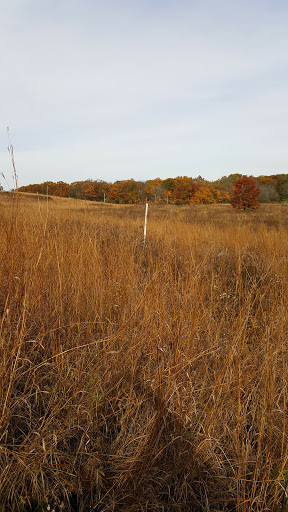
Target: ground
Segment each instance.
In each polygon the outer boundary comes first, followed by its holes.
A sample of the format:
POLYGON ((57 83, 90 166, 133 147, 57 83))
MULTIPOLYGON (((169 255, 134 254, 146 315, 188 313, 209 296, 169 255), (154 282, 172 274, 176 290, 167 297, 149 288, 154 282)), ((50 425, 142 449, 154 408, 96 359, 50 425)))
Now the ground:
POLYGON ((0 238, 1 242, 0 295, 1 320, 0 341, 1 394, 0 451, 0 510, 28 510, 30 504, 46 511, 48 502, 57 508, 64 502, 65 510, 138 511, 233 511, 279 510, 286 506, 287 466, 287 374, 288 368, 287 301, 288 205, 268 205, 256 211, 233 211, 230 205, 149 206, 146 248, 142 247, 145 206, 99 204, 69 199, 36 200, 34 196, 0 194, 0 238))

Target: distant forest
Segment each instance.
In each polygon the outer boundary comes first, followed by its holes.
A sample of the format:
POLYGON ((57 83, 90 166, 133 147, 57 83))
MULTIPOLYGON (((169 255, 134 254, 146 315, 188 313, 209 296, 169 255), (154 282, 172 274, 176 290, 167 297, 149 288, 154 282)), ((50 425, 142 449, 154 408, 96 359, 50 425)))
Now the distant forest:
MULTIPOLYGON (((47 194, 54 196, 67 197, 92 201, 116 203, 121 204, 138 204, 148 201, 157 204, 201 204, 230 203, 232 191, 235 181, 245 175, 234 173, 212 182, 207 181, 200 176, 196 178, 181 176, 174 178, 163 179, 158 178, 144 182, 131 179, 110 183, 100 180, 88 179, 84 181, 77 181, 70 184, 61 181, 56 183, 50 181, 39 184, 33 184, 19 188, 20 192, 47 194)), ((277 175, 253 177, 260 188, 260 202, 264 203, 288 201, 288 174, 275 174, 277 175)))

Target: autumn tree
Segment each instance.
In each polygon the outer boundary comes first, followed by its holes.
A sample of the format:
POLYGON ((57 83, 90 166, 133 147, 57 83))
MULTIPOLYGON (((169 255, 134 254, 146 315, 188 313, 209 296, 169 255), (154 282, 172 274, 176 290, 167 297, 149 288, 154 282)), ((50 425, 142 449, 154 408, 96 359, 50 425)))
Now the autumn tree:
POLYGON ((236 181, 233 187, 233 191, 231 203, 232 207, 234 208, 246 210, 247 209, 254 209, 259 207, 259 200, 260 190, 256 183, 254 179, 250 177, 243 177, 236 181))
POLYGON ((57 192, 55 195, 62 197, 69 197, 70 193, 70 186, 66 182, 60 181, 58 182, 57 183, 57 192))
POLYGON ((164 200, 165 200, 167 204, 172 202, 173 204, 173 192, 176 185, 176 180, 173 178, 167 178, 167 179, 163 181, 162 185, 164 193, 164 200))
POLYGON ((125 180, 121 182, 121 197, 122 197, 121 201, 122 203, 131 204, 136 204, 140 202, 140 191, 142 184, 141 182, 137 182, 133 179, 128 179, 130 180, 125 180))
POLYGON ((163 181, 158 177, 153 180, 150 180, 146 181, 145 186, 145 193, 148 201, 152 201, 153 200, 155 204, 160 201, 163 197, 163 190, 164 192, 163 181))
POLYGON ((41 184, 32 184, 30 185, 29 185, 25 188, 27 189, 26 192, 33 193, 43 194, 43 190, 41 184))
POLYGON ((51 181, 47 181, 42 184, 41 185, 42 189, 41 193, 44 194, 46 194, 54 196, 54 195, 58 195, 57 191, 58 189, 57 183, 51 181))
POLYGON ((273 176, 275 183, 277 192, 281 201, 287 200, 288 196, 288 175, 286 174, 276 174, 278 175, 273 176))
POLYGON ((230 175, 228 176, 224 176, 216 181, 212 182, 212 186, 214 195, 219 203, 231 202, 231 198, 233 187, 235 183, 236 180, 244 176, 239 175, 237 179, 234 179, 235 175, 230 175))
POLYGON ((190 177, 184 176, 178 176, 175 180, 173 191, 173 201, 175 204, 179 204, 192 203, 195 193, 196 189, 196 185, 194 180, 190 177))
POLYGON ((215 202, 212 190, 211 183, 205 180, 200 176, 195 180, 196 190, 192 201, 189 201, 197 204, 210 204, 215 202))
POLYGON ((83 190, 85 182, 81 181, 75 181, 77 182, 72 182, 70 185, 70 193, 72 198, 79 199, 83 199, 84 197, 84 190, 83 190))
POLYGON ((127 180, 117 181, 110 186, 109 191, 109 201, 111 202, 125 204, 137 204, 144 200, 144 183, 139 181, 139 182, 132 179, 127 180))

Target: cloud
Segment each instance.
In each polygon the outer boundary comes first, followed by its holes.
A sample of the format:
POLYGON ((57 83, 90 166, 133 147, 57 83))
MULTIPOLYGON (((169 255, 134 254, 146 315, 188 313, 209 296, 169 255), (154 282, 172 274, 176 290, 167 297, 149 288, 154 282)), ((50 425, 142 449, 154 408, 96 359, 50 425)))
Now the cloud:
MULTIPOLYGON (((68 181, 90 177, 114 180, 126 177, 147 178, 166 173, 172 175, 200 173, 211 179, 226 173, 228 168, 247 168, 262 169, 265 164, 272 168, 287 169, 284 135, 287 118, 287 6, 282 2, 258 1, 237 3, 224 0, 218 2, 158 1, 151 2, 133 1, 63 1, 11 0, 5 3, 0 24, 0 57, 3 70, 0 88, 3 106, 1 113, 2 128, 9 124, 22 171, 19 182, 43 181, 47 179, 64 179, 68 181)), ((5 164, 6 139, 3 128, 0 132, 0 168, 5 164)))

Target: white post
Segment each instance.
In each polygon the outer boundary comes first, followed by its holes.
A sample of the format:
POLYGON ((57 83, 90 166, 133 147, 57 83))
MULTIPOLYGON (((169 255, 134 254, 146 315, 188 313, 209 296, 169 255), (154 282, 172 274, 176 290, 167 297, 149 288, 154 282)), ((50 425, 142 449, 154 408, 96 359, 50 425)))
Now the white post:
POLYGON ((105 204, 105 199, 106 199, 105 195, 105 191, 104 194, 104 202, 105 204))
POLYGON ((147 224, 148 208, 148 202, 146 202, 145 216, 144 229, 144 239, 143 244, 145 248, 146 240, 146 236, 147 224))

